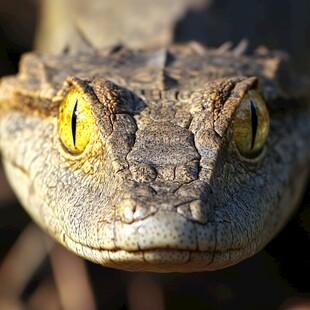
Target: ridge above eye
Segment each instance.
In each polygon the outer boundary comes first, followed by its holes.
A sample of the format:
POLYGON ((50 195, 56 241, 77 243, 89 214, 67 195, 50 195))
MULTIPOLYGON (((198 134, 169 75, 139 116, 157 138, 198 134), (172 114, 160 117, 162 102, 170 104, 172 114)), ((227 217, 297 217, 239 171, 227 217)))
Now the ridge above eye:
POLYGON ((268 135, 269 127, 270 123, 269 114, 265 104, 265 102, 258 92, 254 90, 250 90, 242 99, 238 108, 237 109, 233 122, 233 136, 238 150, 242 156, 252 159, 259 155, 263 148, 268 135))
POLYGON ((94 129, 94 117, 93 117, 90 105, 83 97, 83 94, 75 88, 73 86, 67 93, 60 105, 59 109, 58 118, 58 131, 60 140, 69 153, 76 154, 81 154, 85 149, 89 142, 91 136, 94 129))

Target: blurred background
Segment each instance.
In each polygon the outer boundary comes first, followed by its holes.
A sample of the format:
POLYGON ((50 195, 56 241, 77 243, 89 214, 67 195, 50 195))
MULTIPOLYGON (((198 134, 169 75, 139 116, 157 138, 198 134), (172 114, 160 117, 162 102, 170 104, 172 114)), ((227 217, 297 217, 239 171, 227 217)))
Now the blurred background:
MULTIPOLYGON (((17 72, 19 57, 25 52, 35 49, 45 52, 57 52, 69 45, 76 49, 79 45, 81 36, 74 37, 73 23, 87 40, 97 47, 119 43, 129 39, 133 46, 139 46, 143 34, 141 30, 148 21, 149 16, 156 15, 160 23, 153 29, 148 29, 144 42, 154 46, 171 42, 185 42, 195 40, 207 46, 216 47, 227 41, 231 41, 236 46, 244 37, 249 40, 249 52, 262 44, 271 49, 285 50, 290 54, 292 62, 292 70, 310 76, 310 1, 306 0, 212 0, 173 0, 169 1, 127 0, 90 0, 86 1, 60 0, 0 0, 0 76, 17 72), (93 34, 98 34, 99 28, 102 35, 99 39, 93 34), (132 23, 132 27, 127 27, 128 22, 132 23)), ((275 309, 292 301, 310 298, 310 256, 309 252, 310 240, 310 225, 309 190, 307 190, 301 207, 287 226, 260 254, 235 266, 222 271, 205 273, 154 276, 154 281, 163 287, 166 309, 207 309, 230 309, 235 307, 241 309, 275 309)), ((135 275, 87 263, 91 287, 98 309, 128 309, 127 292, 135 275)), ((14 309, 62 309, 61 303, 58 301, 54 270, 50 259, 45 258, 21 291, 14 309), (34 300, 45 282, 53 293, 54 301, 47 304, 44 298, 34 300)), ((10 249, 30 221, 28 216, 19 205, 8 185, 1 169, 0 178, 0 269, 10 249)), ((7 284, 2 282, 0 286, 0 310, 1 308, 1 288, 7 284)))

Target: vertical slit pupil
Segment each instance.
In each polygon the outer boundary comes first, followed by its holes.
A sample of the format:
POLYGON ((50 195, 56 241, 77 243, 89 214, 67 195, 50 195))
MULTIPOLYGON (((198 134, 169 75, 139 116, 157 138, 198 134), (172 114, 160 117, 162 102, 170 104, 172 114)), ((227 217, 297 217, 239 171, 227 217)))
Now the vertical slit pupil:
POLYGON ((73 141, 74 146, 76 146, 76 125, 78 112, 77 109, 78 104, 78 100, 77 99, 72 113, 72 120, 71 125, 73 141))
POLYGON ((251 116, 252 134, 252 139, 251 148, 252 150, 255 144, 256 135, 257 131, 258 123, 258 119, 256 110, 254 102, 251 99, 250 104, 251 116))

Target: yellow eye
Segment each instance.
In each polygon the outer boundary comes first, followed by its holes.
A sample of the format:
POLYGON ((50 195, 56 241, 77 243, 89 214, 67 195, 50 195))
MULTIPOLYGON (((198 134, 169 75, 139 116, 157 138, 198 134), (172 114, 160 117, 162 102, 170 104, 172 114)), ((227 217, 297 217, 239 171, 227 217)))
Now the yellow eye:
POLYGON ((83 152, 89 142, 92 133, 94 129, 94 119, 91 110, 90 104, 85 100, 80 92, 76 89, 72 88, 66 95, 61 104, 59 109, 58 122, 58 131, 60 139, 63 144, 67 150, 71 153, 75 154, 79 154, 83 152))
POLYGON ((244 156, 248 158, 254 158, 259 154, 263 147, 267 137, 269 129, 269 114, 264 101, 262 97, 255 90, 251 90, 244 96, 237 111, 234 120, 233 129, 235 142, 240 153, 244 156))

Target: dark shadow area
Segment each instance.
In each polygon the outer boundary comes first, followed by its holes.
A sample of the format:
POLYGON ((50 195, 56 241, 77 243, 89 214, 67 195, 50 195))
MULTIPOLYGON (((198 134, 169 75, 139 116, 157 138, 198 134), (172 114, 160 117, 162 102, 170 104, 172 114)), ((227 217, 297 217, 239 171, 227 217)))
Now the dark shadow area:
POLYGON ((245 0, 234 1, 226 0, 213 1, 211 5, 201 9, 191 10, 179 21, 175 28, 175 40, 178 42, 185 42, 194 40, 198 41, 207 46, 216 47, 227 41, 231 41, 236 45, 241 40, 245 38, 249 40, 249 50, 251 51, 260 45, 264 45, 271 49, 281 49, 287 51, 292 57, 292 62, 297 71, 306 73, 310 73, 310 28, 310 21, 309 17, 310 7, 310 1, 276 0, 263 0, 257 1, 253 0, 249 1, 245 0))
POLYGON ((25 0, 0 0, 0 76, 1 76, 13 73, 17 71, 18 64, 21 54, 32 49, 32 45, 34 38, 35 28, 37 24, 37 20, 38 8, 37 1, 25 0))
POLYGON ((304 198, 300 207, 296 213, 286 226, 280 233, 265 249, 265 250, 272 258, 278 267, 278 272, 281 277, 289 287, 294 288, 297 292, 304 293, 308 293, 308 297, 310 298, 310 288, 309 275, 308 271, 310 270, 310 255, 309 251, 310 243, 310 187, 309 183, 304 198))

